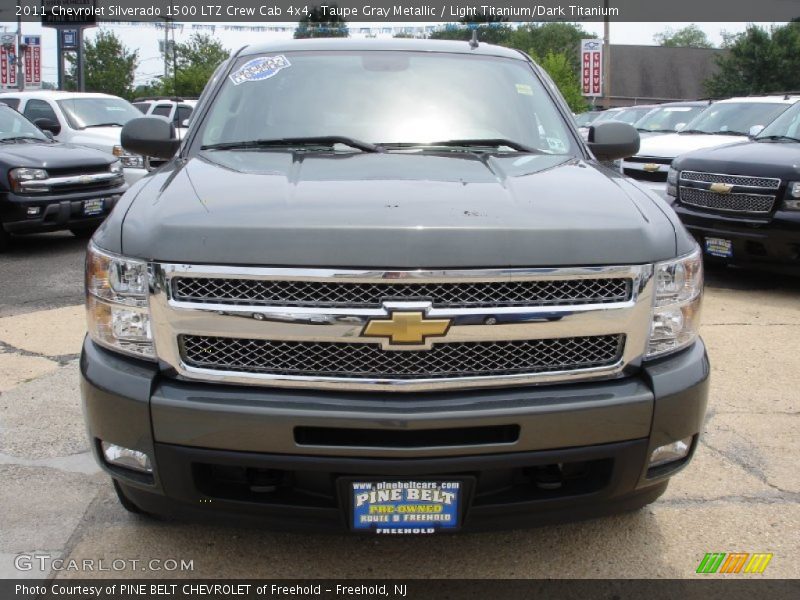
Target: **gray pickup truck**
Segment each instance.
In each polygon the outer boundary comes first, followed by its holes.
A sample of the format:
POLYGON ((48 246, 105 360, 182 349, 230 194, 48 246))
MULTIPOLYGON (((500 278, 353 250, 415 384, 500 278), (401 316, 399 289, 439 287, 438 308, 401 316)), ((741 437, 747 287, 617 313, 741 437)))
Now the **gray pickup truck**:
POLYGON ((88 246, 86 277, 88 328, 81 363, 83 402, 95 453, 128 511, 172 516, 253 518, 272 527, 379 534, 425 534, 520 526, 633 510, 655 500, 694 453, 706 410, 709 364, 698 330, 703 278, 699 248, 669 207, 641 186, 598 164, 637 152, 639 135, 627 124, 610 122, 592 128, 585 144, 551 78, 525 54, 505 48, 456 42, 316 39, 244 47, 220 66, 199 101, 188 134, 179 142, 171 123, 152 117, 134 118, 121 133, 126 150, 169 161, 126 192, 88 246))

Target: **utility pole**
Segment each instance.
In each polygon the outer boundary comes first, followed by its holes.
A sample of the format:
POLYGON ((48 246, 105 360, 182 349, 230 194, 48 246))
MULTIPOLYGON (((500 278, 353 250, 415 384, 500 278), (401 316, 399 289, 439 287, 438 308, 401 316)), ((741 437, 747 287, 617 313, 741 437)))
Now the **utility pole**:
POLYGON ((77 51, 78 69, 78 92, 85 92, 85 75, 84 52, 84 27, 78 27, 78 47, 77 51))
POLYGON ((168 18, 165 18, 164 25, 164 30, 165 32, 163 49, 164 57, 164 71, 163 82, 166 83, 167 82, 169 66, 169 56, 168 52, 169 44, 169 30, 168 26, 169 22, 168 18))
POLYGON ((604 27, 603 78, 603 84, 604 106, 606 109, 610 108, 611 98, 611 80, 610 37, 610 23, 608 14, 609 10, 609 0, 604 0, 604 27))
POLYGON ((17 64, 17 83, 19 91, 24 91, 25 81, 23 71, 23 67, 25 48, 24 44, 22 42, 22 26, 21 11, 19 10, 20 0, 17 0, 17 15, 18 13, 17 22, 17 52, 16 56, 17 64))

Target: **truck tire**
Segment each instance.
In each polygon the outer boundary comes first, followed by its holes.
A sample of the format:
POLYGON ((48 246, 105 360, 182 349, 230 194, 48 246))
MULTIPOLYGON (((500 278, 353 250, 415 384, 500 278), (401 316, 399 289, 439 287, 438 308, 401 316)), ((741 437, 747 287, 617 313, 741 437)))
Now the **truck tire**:
POLYGON ((97 226, 89 226, 87 227, 74 227, 69 229, 72 235, 80 239, 89 239, 93 235, 97 228, 97 226))
POLYGON ((5 251, 10 246, 11 238, 10 234, 7 233, 4 228, 2 222, 0 222, 0 252, 5 251))

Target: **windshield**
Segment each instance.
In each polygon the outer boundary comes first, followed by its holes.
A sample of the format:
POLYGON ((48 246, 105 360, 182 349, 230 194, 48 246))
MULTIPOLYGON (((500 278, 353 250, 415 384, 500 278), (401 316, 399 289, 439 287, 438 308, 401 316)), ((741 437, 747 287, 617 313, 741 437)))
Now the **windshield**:
POLYGON ((589 111, 591 112, 586 112, 576 115, 575 120, 578 127, 587 127, 593 123, 597 118, 600 113, 595 111, 595 112, 589 111))
POLYGON ((58 100, 57 102, 64 113, 72 129, 84 129, 88 127, 105 126, 122 126, 134 118, 141 117, 141 112, 128 102, 120 98, 108 97, 79 97, 70 99, 58 100))
POLYGON ((688 123, 706 107, 703 106, 674 106, 670 107, 662 107, 654 109, 636 122, 635 127, 640 130, 654 132, 672 132, 678 124, 683 124, 684 126, 688 123))
POLYGON ((578 151, 561 115, 529 65, 524 61, 492 57, 431 52, 356 51, 340 52, 304 52, 241 58, 224 82, 199 134, 200 146, 208 146, 258 140, 336 137, 389 147, 393 144, 409 146, 456 140, 507 140, 537 151, 555 154, 572 154, 578 151))
POLYGON ((0 141, 21 138, 27 138, 44 141, 49 141, 42 131, 19 113, 12 109, 8 108, 0 108, 0 141))
POLYGON ((788 108, 789 104, 783 103, 749 102, 714 103, 706 109, 684 128, 681 132, 704 133, 734 133, 747 136, 751 127, 758 125, 765 126, 772 122, 775 118, 788 108))
POLYGON ((650 107, 634 108, 630 108, 620 111, 613 115, 612 120, 624 122, 629 124, 633 124, 654 109, 652 106, 650 107))
POLYGON ((765 138, 772 136, 785 136, 800 139, 800 102, 797 102, 789 109, 782 114, 759 134, 756 139, 765 138))

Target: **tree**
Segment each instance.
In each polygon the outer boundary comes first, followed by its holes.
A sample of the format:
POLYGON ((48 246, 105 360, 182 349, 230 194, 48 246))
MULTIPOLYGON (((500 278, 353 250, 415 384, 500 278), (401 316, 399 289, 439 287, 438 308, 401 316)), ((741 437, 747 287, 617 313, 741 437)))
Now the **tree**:
POLYGON ((513 48, 524 50, 535 56, 546 57, 549 52, 565 55, 573 68, 577 77, 581 67, 579 47, 581 39, 591 38, 595 37, 579 26, 569 23, 549 22, 538 24, 526 24, 514 29, 503 45, 513 48))
POLYGON ((705 32, 700 29, 697 25, 692 24, 678 30, 675 30, 671 28, 667 28, 663 31, 653 36, 654 41, 663 47, 680 47, 709 48, 713 47, 705 32))
POLYGON ((298 25, 294 32, 294 39, 301 39, 323 37, 349 37, 349 31, 347 27, 347 22, 345 18, 337 14, 337 4, 330 4, 324 9, 319 6, 314 6, 299 20, 298 25))
POLYGON ((585 111, 587 106, 586 98, 582 96, 579 74, 575 70, 568 57, 565 53, 548 52, 542 59, 538 58, 533 51, 529 52, 536 61, 551 77, 573 112, 578 113, 585 111))
MULTIPOLYGON (((134 75, 138 65, 138 50, 129 50, 113 32, 100 30, 93 40, 86 40, 84 44, 84 63, 85 91, 90 92, 102 92, 126 98, 132 98, 134 75)), ((77 58, 69 56, 70 65, 65 83, 66 89, 77 90, 78 70, 77 58)))
POLYGON ((800 22, 791 22, 782 26, 775 26, 768 30, 752 25, 742 33, 723 36, 727 53, 717 58, 719 70, 716 74, 704 82, 707 93, 714 97, 722 97, 793 90, 800 89, 800 22))
POLYGON ((175 44, 175 64, 177 68, 173 74, 172 55, 167 56, 168 73, 166 78, 161 81, 161 93, 165 95, 196 97, 200 95, 219 64, 229 57, 229 51, 223 47, 221 43, 208 34, 202 33, 194 33, 187 42, 175 44))
POLYGON ((507 18, 487 15, 482 17, 477 15, 469 18, 464 18, 456 25, 451 25, 432 33, 429 39, 455 40, 468 41, 472 38, 473 30, 477 30, 478 40, 483 43, 504 45, 513 29, 506 24, 507 18))

